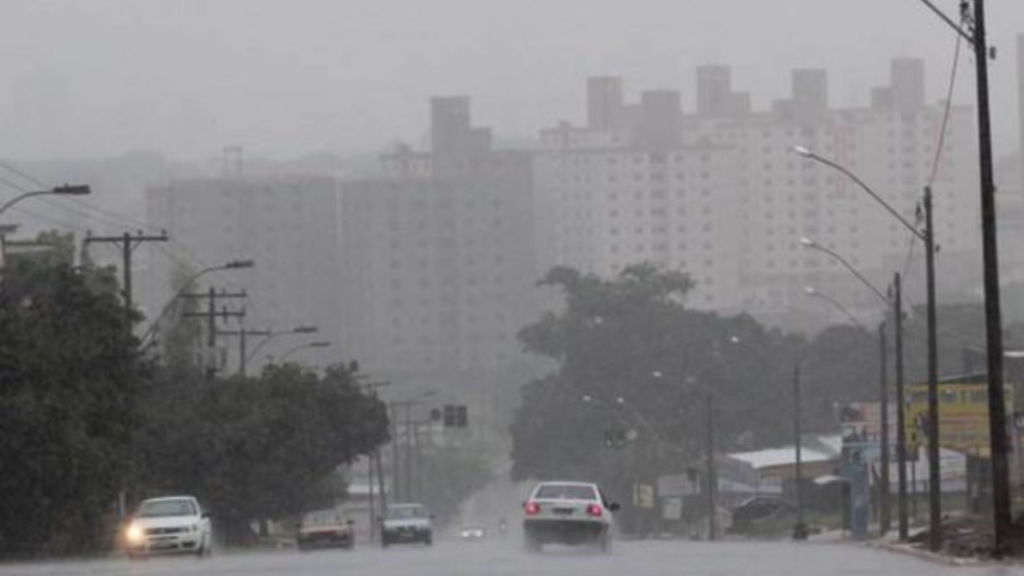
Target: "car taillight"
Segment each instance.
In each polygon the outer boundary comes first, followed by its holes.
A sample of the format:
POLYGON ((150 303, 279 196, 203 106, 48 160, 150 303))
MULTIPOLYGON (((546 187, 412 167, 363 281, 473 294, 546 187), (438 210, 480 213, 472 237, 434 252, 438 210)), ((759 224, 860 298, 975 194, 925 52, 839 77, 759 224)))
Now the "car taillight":
POLYGON ((536 515, 540 513, 540 506, 535 502, 527 502, 524 506, 525 513, 528 515, 536 515))
POLYGON ((603 513, 602 507, 596 504, 592 504, 588 506, 587 511, 588 515, 595 517, 601 517, 603 513))

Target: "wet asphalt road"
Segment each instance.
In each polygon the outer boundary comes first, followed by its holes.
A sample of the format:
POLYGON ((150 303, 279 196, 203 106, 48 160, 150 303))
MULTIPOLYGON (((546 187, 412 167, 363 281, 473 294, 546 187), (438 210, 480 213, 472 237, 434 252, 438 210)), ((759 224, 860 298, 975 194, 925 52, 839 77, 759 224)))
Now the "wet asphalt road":
POLYGON ((617 542, 611 555, 605 556, 586 550, 554 547, 536 555, 523 552, 516 538, 506 540, 471 543, 440 541, 432 548, 396 546, 386 551, 363 545, 352 551, 221 553, 203 561, 190 557, 153 559, 144 561, 113 560, 0 565, 0 576, 22 575, 87 576, 127 575, 268 576, 289 575, 332 576, 527 576, 531 575, 634 576, 876 576, 940 576, 946 574, 962 576, 1000 576, 1024 574, 1024 567, 991 566, 964 568, 949 567, 904 555, 848 544, 773 542, 727 542, 713 543, 669 541, 617 542))

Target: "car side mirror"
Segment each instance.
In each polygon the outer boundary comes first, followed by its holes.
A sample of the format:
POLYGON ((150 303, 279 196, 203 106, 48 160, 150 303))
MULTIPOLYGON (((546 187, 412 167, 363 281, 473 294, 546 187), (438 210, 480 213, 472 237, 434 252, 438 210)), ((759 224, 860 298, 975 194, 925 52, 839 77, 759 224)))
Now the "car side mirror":
POLYGON ((618 512, 616 511, 620 510, 620 506, 617 502, 613 502, 607 505, 608 509, 613 512, 618 512))
POLYGON ((211 519, 212 517, 212 515, 208 512, 204 512, 201 517, 203 518, 201 519, 211 519))

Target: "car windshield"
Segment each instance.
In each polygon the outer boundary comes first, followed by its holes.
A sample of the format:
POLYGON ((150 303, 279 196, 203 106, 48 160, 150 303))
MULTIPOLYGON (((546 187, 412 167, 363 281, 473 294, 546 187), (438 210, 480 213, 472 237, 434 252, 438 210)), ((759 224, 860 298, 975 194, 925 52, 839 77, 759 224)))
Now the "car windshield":
POLYGON ((994 576, 1024 576, 1024 0, 0 0, 0 576, 478 576, 925 576, 994 576), (133 562, 157 556, 204 557, 198 562, 133 562))
POLYGON ((594 501, 598 500, 597 493, 593 487, 587 486, 552 484, 542 486, 537 489, 534 498, 538 500, 557 500, 561 499, 594 501))
POLYGON ((428 514, 425 508, 418 506, 397 506, 387 508, 386 517, 389 519, 420 519, 427 518, 428 514))
POLYGON ((136 516, 142 518, 168 517, 175 516, 194 516, 197 512, 194 504, 191 500, 183 499, 173 499, 171 500, 155 500, 143 502, 139 507, 136 516))

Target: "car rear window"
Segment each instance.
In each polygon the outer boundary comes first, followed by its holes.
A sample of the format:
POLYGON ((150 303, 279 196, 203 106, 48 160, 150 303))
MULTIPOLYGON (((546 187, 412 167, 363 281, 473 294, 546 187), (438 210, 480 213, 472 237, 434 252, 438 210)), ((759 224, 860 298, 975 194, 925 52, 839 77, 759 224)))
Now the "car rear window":
POLYGON ((593 487, 588 486, 570 485, 551 484, 539 487, 534 497, 535 499, 546 500, 568 499, 573 500, 585 500, 594 501, 598 500, 596 492, 593 487))

